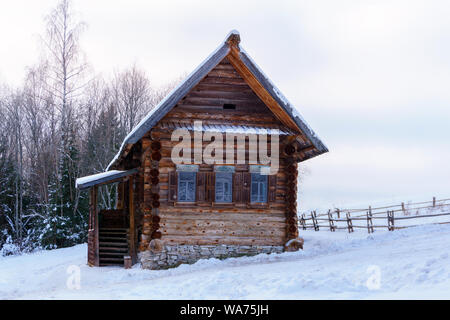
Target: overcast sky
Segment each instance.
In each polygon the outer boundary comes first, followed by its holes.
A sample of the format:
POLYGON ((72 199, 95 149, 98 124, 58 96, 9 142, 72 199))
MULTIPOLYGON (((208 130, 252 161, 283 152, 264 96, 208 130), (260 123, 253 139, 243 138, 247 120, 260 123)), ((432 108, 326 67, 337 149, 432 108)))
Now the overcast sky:
MULTIPOLYGON (((190 1, 74 0, 74 7, 88 26, 82 38, 83 49, 96 72, 108 75, 135 62, 146 71, 154 85, 161 85, 193 69, 217 47, 231 29, 239 29, 243 47, 300 112, 329 148, 330 152, 302 163, 306 171, 301 187, 300 207, 304 210, 337 206, 356 206, 406 200, 427 200, 433 196, 450 198, 450 3, 446 1, 256 1, 190 1)), ((38 34, 44 30, 43 18, 58 1, 0 0, 0 83, 19 84, 23 79, 25 67, 36 62, 38 55, 38 34)))

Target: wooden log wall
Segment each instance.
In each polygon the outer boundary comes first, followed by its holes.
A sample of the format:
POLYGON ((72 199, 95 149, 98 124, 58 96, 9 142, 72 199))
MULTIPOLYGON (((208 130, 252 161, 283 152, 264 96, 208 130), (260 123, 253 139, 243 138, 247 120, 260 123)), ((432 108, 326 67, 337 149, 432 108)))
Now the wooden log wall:
POLYGON ((287 240, 294 239, 298 237, 298 227, 297 204, 297 185, 298 169, 298 165, 293 158, 286 158, 289 164, 286 169, 288 174, 287 185, 288 192, 286 201, 287 205, 286 218, 286 230, 287 240))
MULTIPOLYGON (((248 199, 239 199, 240 194, 234 193, 232 204, 219 204, 214 202, 214 194, 208 195, 208 189, 200 197, 197 190, 197 202, 189 204, 181 203, 169 198, 170 189, 169 182, 176 168, 171 159, 172 148, 179 142, 171 142, 171 132, 162 124, 190 122, 201 119, 204 124, 226 125, 283 126, 266 106, 255 94, 226 59, 214 69, 171 111, 152 130, 143 140, 158 140, 161 147, 156 157, 158 164, 157 170, 146 158, 144 180, 145 191, 144 199, 145 203, 144 207, 149 209, 151 213, 145 215, 142 241, 140 249, 145 250, 150 239, 159 238, 168 244, 215 244, 252 245, 282 245, 286 242, 287 230, 286 218, 287 210, 286 198, 288 191, 287 185, 288 177, 286 170, 288 164, 281 158, 279 173, 271 178, 267 204, 250 204, 248 199), (153 206, 153 193, 147 192, 152 178, 158 178, 158 214, 153 206), (224 104, 232 104, 234 108, 224 109, 224 104)), ((248 165, 236 166, 235 176, 246 180, 235 181, 235 188, 246 183, 249 190, 250 183, 248 165)), ((207 177, 213 173, 213 165, 201 164, 198 175, 205 173, 207 177)), ((246 146, 246 158, 249 159, 248 140, 246 146)), ((144 151, 149 142, 142 143, 144 151)), ((203 147, 210 143, 204 142, 203 147)))
POLYGON ((140 252, 146 250, 151 240, 162 237, 159 231, 159 216, 158 218, 160 203, 160 195, 159 188, 160 184, 159 169, 159 162, 161 159, 161 143, 157 139, 153 139, 150 137, 145 137, 142 141, 144 151, 142 160, 144 176, 143 174, 144 187, 142 207, 143 208, 142 231, 139 248, 140 252))
POLYGON ((98 225, 98 213, 97 206, 98 188, 99 187, 95 186, 90 189, 90 197, 89 208, 90 206, 89 215, 88 238, 88 265, 93 266, 99 266, 99 241, 98 232, 99 234, 98 225))
POLYGON ((226 58, 219 64, 182 99, 161 121, 190 122, 194 120, 202 120, 211 124, 254 125, 283 125, 257 96, 246 82, 234 68, 226 58), (225 104, 234 106, 234 109, 224 109, 225 104))
MULTIPOLYGON (((297 176, 296 172, 289 171, 297 168, 293 164, 281 159, 279 172, 275 175, 269 177, 268 204, 249 204, 250 175, 248 165, 235 166, 233 190, 233 200, 232 204, 214 203, 214 195, 200 200, 197 193, 196 202, 187 204, 169 200, 170 176, 176 174, 176 168, 167 154, 167 158, 162 157, 159 169, 159 187, 160 205, 158 223, 159 221, 161 239, 167 244, 216 244, 263 245, 283 245, 289 237, 295 236, 292 232, 288 233, 289 227, 292 227, 293 223, 288 225, 287 215, 296 212, 295 196, 291 195, 296 192, 297 188, 292 186, 293 180, 290 176, 297 176), (247 183, 248 192, 244 193, 244 188, 238 191, 238 186, 242 186, 247 183), (242 181, 236 179, 241 176, 242 181), (247 180, 242 179, 247 176, 247 180)), ((213 165, 199 165, 198 175, 204 172, 213 174, 213 165)), ((166 148, 170 148, 170 141, 162 140, 162 144, 166 144, 166 148)))
MULTIPOLYGON (((236 165, 233 186, 233 202, 229 204, 214 203, 214 192, 206 188, 203 194, 197 190, 195 203, 180 203, 170 197, 176 190, 171 189, 169 181, 176 179, 176 167, 171 158, 172 148, 179 143, 171 140, 172 130, 167 129, 167 123, 181 124, 201 120, 206 125, 237 125, 270 127, 277 126, 283 128, 282 124, 252 90, 226 58, 218 65, 149 132, 140 140, 139 153, 132 151, 127 157, 141 163, 142 191, 140 206, 141 211, 139 251, 147 250, 149 244, 152 239, 161 239, 167 244, 195 244, 204 245, 219 244, 242 245, 284 245, 286 241, 298 235, 294 229, 297 223, 296 216, 296 189, 297 165, 294 158, 297 149, 305 147, 301 142, 294 146, 291 154, 281 153, 280 168, 277 174, 269 177, 268 204, 250 204, 250 174, 248 165, 236 165)), ((200 164, 198 175, 205 179, 214 174, 212 165, 200 164)), ((292 137, 280 141, 281 150, 292 144, 292 137)), ((254 155, 249 152, 249 141, 246 141, 246 159, 254 155)), ((203 148, 210 143, 204 141, 203 148)), ((192 154, 195 147, 192 143, 192 154)), ((226 156, 224 149, 224 161, 226 156)))

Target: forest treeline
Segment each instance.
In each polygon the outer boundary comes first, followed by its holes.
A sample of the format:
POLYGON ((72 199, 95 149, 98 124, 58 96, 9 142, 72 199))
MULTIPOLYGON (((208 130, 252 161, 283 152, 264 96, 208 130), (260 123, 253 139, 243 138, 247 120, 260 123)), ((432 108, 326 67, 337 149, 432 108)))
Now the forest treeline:
MULTIPOLYGON (((48 249, 69 246, 87 241, 88 194, 75 188, 76 177, 102 172, 117 152, 125 136, 167 93, 174 85, 175 81, 161 88, 152 87, 146 73, 135 65, 117 72, 108 80, 96 74, 80 47, 80 38, 87 28, 82 21, 78 21, 73 13, 70 1, 62 0, 45 19, 46 31, 39 37, 42 47, 39 62, 26 68, 26 75, 22 84, 16 88, 0 83, 0 256, 41 249, 48 249)), ((99 196, 100 206, 107 208, 115 206, 115 186, 101 189, 99 196)))

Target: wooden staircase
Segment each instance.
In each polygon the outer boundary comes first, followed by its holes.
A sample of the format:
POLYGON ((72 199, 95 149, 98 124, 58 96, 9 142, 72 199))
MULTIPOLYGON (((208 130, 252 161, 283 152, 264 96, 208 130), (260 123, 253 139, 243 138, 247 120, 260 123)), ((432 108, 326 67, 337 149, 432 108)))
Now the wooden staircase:
POLYGON ((99 266, 124 266, 124 256, 129 255, 129 228, 99 228, 99 266))

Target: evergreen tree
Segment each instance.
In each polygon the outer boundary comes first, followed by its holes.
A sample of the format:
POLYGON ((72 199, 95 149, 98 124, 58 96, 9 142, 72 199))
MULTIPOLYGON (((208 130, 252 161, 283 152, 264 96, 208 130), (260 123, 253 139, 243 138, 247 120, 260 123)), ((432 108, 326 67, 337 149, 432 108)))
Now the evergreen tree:
MULTIPOLYGON (((46 32, 42 39, 46 49, 39 64, 29 67, 23 86, 12 90, 0 87, 0 132, 0 254, 13 254, 38 248, 48 249, 69 246, 86 241, 89 210, 89 193, 75 189, 75 182, 78 177, 105 171, 110 161, 116 154, 127 132, 137 124, 140 120, 173 84, 158 92, 151 88, 146 74, 135 65, 116 74, 114 79, 105 80, 99 77, 91 82, 92 75, 79 45, 79 38, 85 27, 72 12, 70 0, 60 0, 59 4, 46 18, 47 25, 46 32)), ((99 188, 99 205, 104 208, 115 208, 117 190, 114 184, 99 188)))
POLYGON ((15 172, 14 163, 8 154, 6 146, 0 140, 0 249, 6 241, 8 237, 12 235, 12 232, 10 222, 13 216, 14 204, 15 182, 15 172))

